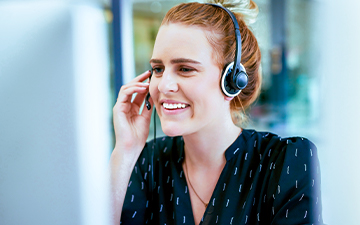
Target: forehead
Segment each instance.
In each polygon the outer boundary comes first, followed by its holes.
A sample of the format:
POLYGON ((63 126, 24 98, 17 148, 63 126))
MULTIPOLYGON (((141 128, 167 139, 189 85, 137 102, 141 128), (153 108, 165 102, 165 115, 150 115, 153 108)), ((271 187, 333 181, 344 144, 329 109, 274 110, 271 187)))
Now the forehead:
POLYGON ((166 25, 162 25, 159 30, 155 43, 153 53, 153 58, 158 58, 164 60, 174 58, 191 58, 195 60, 212 60, 212 48, 207 40, 206 35, 208 31, 198 26, 191 26, 185 25, 178 23, 171 23, 166 25))

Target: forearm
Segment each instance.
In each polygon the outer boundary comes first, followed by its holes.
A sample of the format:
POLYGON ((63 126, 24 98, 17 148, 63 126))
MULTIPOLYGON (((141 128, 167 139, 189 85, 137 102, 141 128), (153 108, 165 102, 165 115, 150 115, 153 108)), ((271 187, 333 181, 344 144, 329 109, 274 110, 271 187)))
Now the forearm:
POLYGON ((110 159, 110 166, 111 196, 110 194, 111 200, 111 204, 112 224, 119 225, 123 206, 126 193, 131 174, 135 164, 136 160, 134 162, 126 160, 126 158, 115 148, 110 159))

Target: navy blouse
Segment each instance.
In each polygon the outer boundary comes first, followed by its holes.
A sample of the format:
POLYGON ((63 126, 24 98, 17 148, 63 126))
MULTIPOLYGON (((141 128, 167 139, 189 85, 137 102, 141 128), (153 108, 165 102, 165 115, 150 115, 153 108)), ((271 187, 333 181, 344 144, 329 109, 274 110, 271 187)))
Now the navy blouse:
MULTIPOLYGON (((225 152, 226 164, 220 176, 200 224, 289 224, 322 224, 319 163, 316 148, 309 140, 300 137, 282 138, 274 134, 244 129, 241 134, 225 152)), ((150 142, 146 144, 133 170, 128 187, 123 207, 121 220, 120 224, 158 224, 165 225, 176 224, 180 225, 186 224, 193 225, 194 221, 186 178, 182 166, 184 155, 184 143, 182 137, 164 137, 157 139, 156 143, 150 142)))

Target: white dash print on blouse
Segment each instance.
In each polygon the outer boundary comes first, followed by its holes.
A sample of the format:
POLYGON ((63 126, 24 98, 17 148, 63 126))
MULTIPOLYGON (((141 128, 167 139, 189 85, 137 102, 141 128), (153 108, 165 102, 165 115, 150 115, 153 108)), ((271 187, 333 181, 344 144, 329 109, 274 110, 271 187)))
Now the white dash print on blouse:
POLYGON ((295 152, 295 157, 297 157, 297 153, 298 149, 296 147, 295 152))
POLYGON ((246 153, 245 156, 245 160, 247 160, 248 153, 246 153))
POLYGON ((228 207, 229 203, 229 199, 227 199, 226 208, 228 207))
POLYGON ((226 186, 226 182, 225 184, 224 182, 223 191, 225 191, 226 186))
POLYGON ((160 207, 160 211, 158 212, 162 212, 163 206, 163 204, 161 204, 160 207))
POLYGON ((166 168, 168 165, 169 161, 166 161, 165 166, 166 168))
POLYGON ((278 194, 280 194, 280 185, 278 185, 278 194))
POLYGON ((288 218, 288 208, 286 211, 286 218, 288 218))
POLYGON ((231 225, 234 217, 232 217, 230 221, 230 223, 231 225))
POLYGON ((137 212, 136 210, 132 216, 132 218, 135 218, 135 216, 137 212))
POLYGON ((186 217, 184 216, 183 216, 183 221, 184 225, 186 221, 186 217))
POLYGON ((177 197, 176 204, 179 205, 179 197, 177 197))
POLYGON ((304 167, 306 173, 307 167, 306 169, 306 164, 304 164, 304 167))
POLYGON ((237 148, 234 152, 233 154, 236 154, 238 152, 239 148, 237 148))
POLYGON ((173 193, 171 193, 170 200, 171 202, 173 199, 173 193))
POLYGON ((258 212, 257 216, 257 220, 260 221, 260 217, 258 212))
POLYGON ((307 213, 307 211, 305 211, 304 219, 305 217, 306 219, 307 213))
POLYGON ((235 167, 235 170, 234 175, 236 175, 237 171, 237 167, 235 167))
POLYGON ((130 187, 132 183, 132 181, 130 181, 128 185, 128 187, 130 187))
POLYGON ((287 174, 289 174, 289 165, 287 168, 287 174))
POLYGON ((216 223, 218 223, 218 218, 219 218, 217 214, 216 219, 216 223))
POLYGON ((296 179, 296 186, 294 187, 298 188, 297 182, 298 183, 296 179))
POLYGON ((215 205, 215 198, 214 198, 212 203, 213 205, 214 207, 215 205))
POLYGON ((252 171, 251 169, 249 176, 251 179, 252 171))
POLYGON ((187 193, 187 189, 188 189, 186 185, 185 187, 185 195, 187 193))
POLYGON ((254 148, 256 148, 256 143, 257 141, 255 139, 254 144, 254 148))
POLYGON ((165 147, 163 151, 165 153, 167 149, 167 147, 165 147))
POLYGON ((245 223, 246 225, 248 218, 248 217, 246 214, 245 223))
POLYGON ((312 149, 310 149, 310 155, 313 156, 312 149))
POLYGON ((134 200, 134 195, 132 195, 131 202, 135 201, 134 200))
POLYGON ((262 164, 260 164, 259 167, 259 172, 261 172, 262 164))
POLYGON ((143 166, 145 162, 145 158, 143 158, 142 160, 142 164, 143 166))
POLYGON ((312 187, 314 187, 315 181, 313 178, 312 183, 312 187))
POLYGON ((301 197, 299 200, 300 201, 303 199, 304 195, 303 193, 301 197))
POLYGON ((268 155, 269 158, 271 154, 271 150, 270 148, 268 155))
POLYGON ((183 172, 182 170, 180 173, 180 178, 182 178, 183 172))
POLYGON ((242 184, 240 184, 239 189, 239 194, 241 192, 242 184))

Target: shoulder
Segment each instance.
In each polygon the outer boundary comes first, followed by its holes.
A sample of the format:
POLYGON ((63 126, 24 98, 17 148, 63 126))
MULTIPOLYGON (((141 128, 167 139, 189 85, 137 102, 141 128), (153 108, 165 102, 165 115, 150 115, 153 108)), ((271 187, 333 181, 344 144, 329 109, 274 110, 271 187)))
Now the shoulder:
POLYGON ((317 157, 317 149, 314 143, 308 139, 304 137, 280 137, 279 135, 269 132, 260 132, 253 130, 244 130, 244 135, 246 140, 247 146, 254 150, 254 154, 258 154, 261 156, 266 156, 270 157, 274 160, 279 157, 282 158, 287 155, 293 160, 299 159, 310 158, 314 156, 317 157))
POLYGON ((303 137, 288 137, 284 138, 270 132, 259 132, 252 130, 245 130, 247 150, 252 153, 253 163, 261 165, 261 167, 266 170, 261 172, 269 173, 271 183, 277 183, 283 181, 288 182, 290 177, 291 179, 296 186, 301 184, 297 181, 304 181, 303 184, 306 185, 313 182, 314 177, 319 176, 320 174, 318 155, 316 145, 308 139, 303 137))

